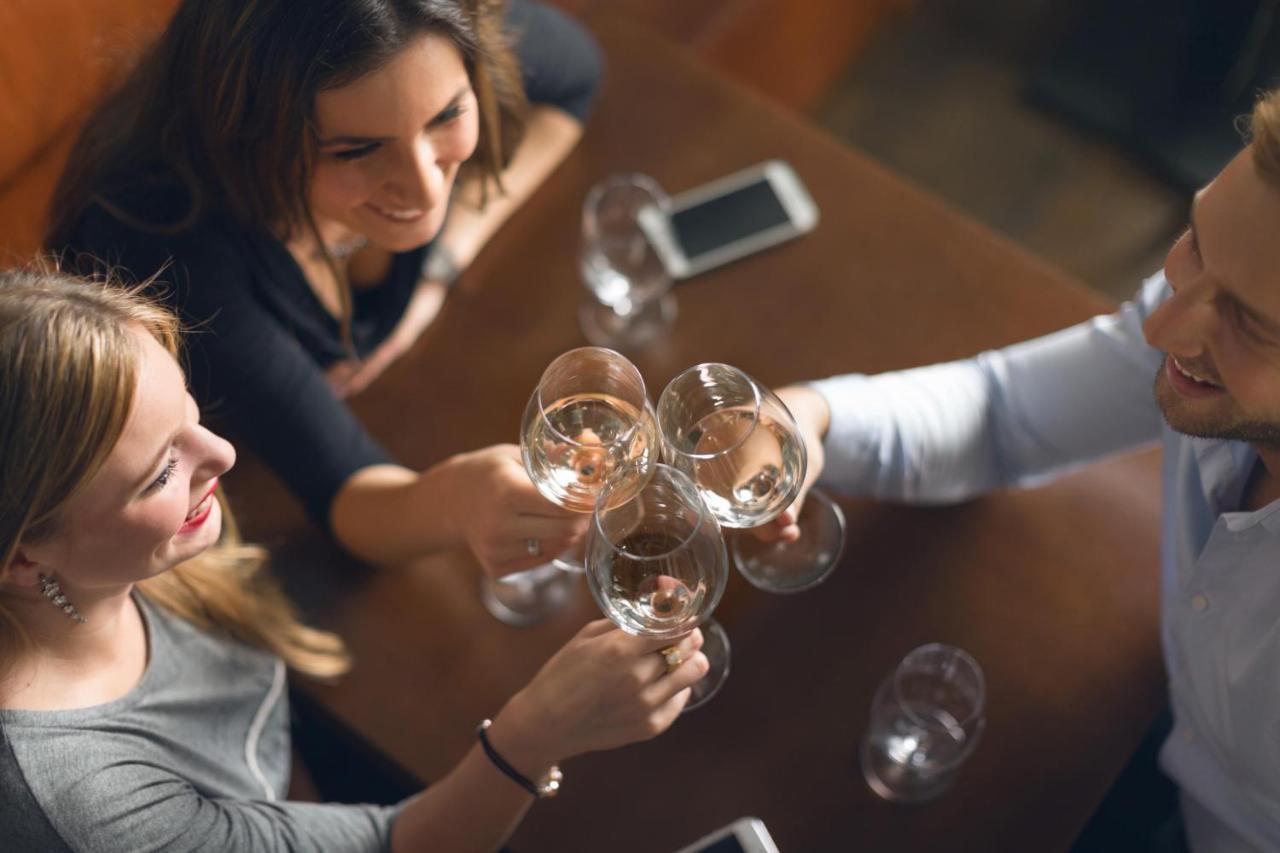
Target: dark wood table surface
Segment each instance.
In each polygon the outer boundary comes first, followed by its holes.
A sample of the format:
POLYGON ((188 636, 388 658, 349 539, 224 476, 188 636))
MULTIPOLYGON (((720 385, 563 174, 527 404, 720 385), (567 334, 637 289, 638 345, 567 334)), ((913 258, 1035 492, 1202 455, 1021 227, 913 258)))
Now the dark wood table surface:
MULTIPOLYGON (((1106 461, 1038 490, 994 495, 948 508, 909 508, 847 499, 849 545, 835 576, 813 592, 768 596, 734 575, 717 615, 733 641, 733 671, 721 694, 654 741, 567 762, 562 795, 535 805, 511 843, 513 851, 671 851, 744 814, 763 818, 783 851, 1053 851, 1067 848, 1165 700, 1157 631, 1158 470, 1153 453, 1106 461), (981 661, 988 679, 988 731, 951 792, 929 805, 906 807, 884 803, 868 792, 855 756, 875 685, 909 649, 932 640, 960 645, 981 661)), ((734 363, 771 385, 851 371, 874 372, 956 358, 1065 326, 1111 307, 1070 279, 787 113, 726 81, 658 38, 601 17, 591 22, 609 58, 606 85, 581 146, 487 247, 416 348, 352 405, 373 434, 406 463, 422 467, 478 445, 518 440, 519 417, 543 367, 558 353, 584 343, 576 324, 580 204, 590 184, 612 172, 643 170, 674 192, 772 156, 788 159, 811 190, 823 219, 811 235, 676 286, 681 314, 671 338, 633 356, 655 396, 671 376, 692 363, 711 360, 734 363)), ((402 569, 371 570, 342 557, 262 468, 247 459, 228 485, 249 535, 273 547, 290 590, 310 613, 348 639, 357 666, 340 684, 307 689, 346 723, 424 779, 440 778, 471 746, 477 721, 494 713, 582 623, 599 615, 584 586, 566 612, 531 630, 503 627, 486 614, 476 596, 480 570, 465 552, 441 555, 402 569)))

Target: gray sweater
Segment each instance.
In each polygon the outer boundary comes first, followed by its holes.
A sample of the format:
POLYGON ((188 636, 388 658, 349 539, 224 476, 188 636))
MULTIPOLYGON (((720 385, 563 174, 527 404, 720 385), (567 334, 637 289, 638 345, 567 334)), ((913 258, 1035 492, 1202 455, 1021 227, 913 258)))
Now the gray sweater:
POLYGON ((283 664, 276 657, 220 635, 207 633, 135 596, 148 631, 149 657, 143 678, 128 694, 111 702, 83 709, 55 711, 0 710, 0 847, 7 851, 128 851, 380 851, 389 849, 389 832, 396 808, 281 802, 288 789, 290 762, 289 716, 283 664))

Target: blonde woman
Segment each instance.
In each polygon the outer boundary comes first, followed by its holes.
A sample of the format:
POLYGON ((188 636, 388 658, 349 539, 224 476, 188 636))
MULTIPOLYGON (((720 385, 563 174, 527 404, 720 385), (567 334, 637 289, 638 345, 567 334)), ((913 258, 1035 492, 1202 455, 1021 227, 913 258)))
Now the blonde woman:
POLYGON ((287 803, 290 757, 285 671, 338 676, 348 665, 338 638, 298 625, 282 595, 256 576, 262 554, 232 541, 217 496, 217 480, 235 461, 232 446, 203 427, 174 355, 178 341, 173 316, 128 291, 46 272, 0 272, 0 801, 0 835, 6 850, 484 850, 499 847, 534 800, 556 777, 555 764, 573 755, 652 737, 671 724, 706 665, 696 633, 684 641, 685 661, 669 673, 656 642, 629 637, 601 622, 590 623, 497 713, 480 742, 444 779, 395 807, 287 803))

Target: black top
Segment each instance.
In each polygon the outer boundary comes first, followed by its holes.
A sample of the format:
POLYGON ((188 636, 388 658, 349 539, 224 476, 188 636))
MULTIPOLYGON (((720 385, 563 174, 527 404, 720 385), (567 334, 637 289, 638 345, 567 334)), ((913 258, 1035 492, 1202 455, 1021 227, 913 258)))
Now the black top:
MULTIPOLYGON (((281 476, 315 521, 328 528, 330 502, 345 481, 363 467, 392 461, 328 387, 323 369, 346 356, 338 321, 323 307, 287 248, 269 233, 250 230, 214 210, 182 234, 171 236, 136 230, 94 205, 77 224, 68 248, 108 261, 125 279, 142 280, 162 270, 157 293, 178 312, 188 332, 186 346, 190 384, 207 417, 224 425, 281 476)), ((601 67, 600 53, 588 34, 563 12, 521 0, 512 0, 507 16, 529 101, 557 106, 582 120, 592 102, 601 67)), ((394 256, 390 271, 382 284, 353 290, 352 338, 358 354, 367 355, 394 330, 414 291, 429 244, 394 256)), ((159 221, 165 207, 176 204, 171 192, 138 186, 123 205, 159 221)))

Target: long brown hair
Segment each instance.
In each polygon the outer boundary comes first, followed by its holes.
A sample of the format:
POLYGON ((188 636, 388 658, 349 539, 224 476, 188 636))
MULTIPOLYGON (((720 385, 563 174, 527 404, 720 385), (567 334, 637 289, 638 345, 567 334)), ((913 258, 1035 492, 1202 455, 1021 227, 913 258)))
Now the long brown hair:
MULTIPOLYGON (((76 142, 52 198, 45 248, 61 253, 70 241, 77 222, 94 203, 132 227, 159 233, 181 233, 210 211, 224 212, 240 224, 289 238, 308 233, 323 247, 306 201, 318 150, 313 128, 316 93, 343 86, 384 65, 416 37, 429 32, 448 37, 461 54, 478 101, 480 125, 478 149, 466 168, 484 175, 484 196, 506 166, 523 131, 526 103, 517 66, 502 31, 503 0, 228 0, 183 0, 164 32, 121 86, 90 115, 76 142), (148 182, 182 189, 185 201, 162 220, 129 204, 129 194, 148 182)), ((343 288, 344 329, 349 325, 350 294, 343 288)), ((338 280, 336 264, 327 258, 338 280)))
MULTIPOLYGON (((59 528, 62 508, 99 470, 119 440, 132 407, 141 354, 130 328, 143 328, 175 356, 180 336, 174 316, 142 295, 139 287, 127 288, 104 281, 85 281, 38 264, 30 269, 0 271, 0 674, 30 639, 4 601, 3 582, 19 546, 46 538, 59 528)), ((336 636, 300 625, 283 593, 263 575, 264 551, 240 543, 229 511, 224 513, 224 534, 218 544, 194 558, 137 586, 144 596, 161 607, 204 628, 218 630, 281 656, 292 668, 317 676, 335 676, 349 667, 343 646, 336 636)))

